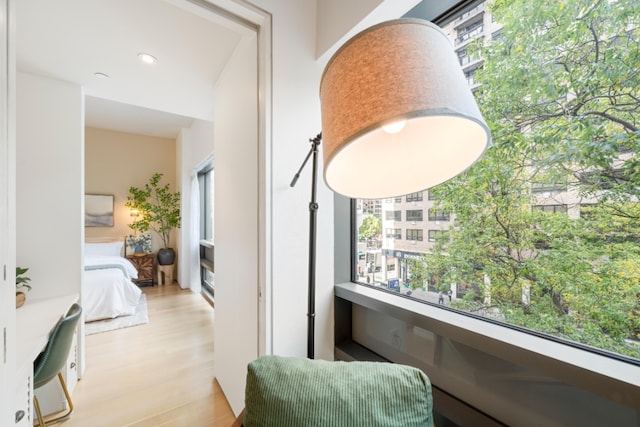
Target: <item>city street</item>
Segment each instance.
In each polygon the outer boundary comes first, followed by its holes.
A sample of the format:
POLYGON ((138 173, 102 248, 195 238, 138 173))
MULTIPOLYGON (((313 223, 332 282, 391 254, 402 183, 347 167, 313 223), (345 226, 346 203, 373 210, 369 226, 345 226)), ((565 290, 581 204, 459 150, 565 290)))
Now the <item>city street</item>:
MULTIPOLYGON (((402 294, 406 294, 410 291, 410 296, 417 299, 430 302, 436 304, 438 303, 438 292, 430 291, 424 291, 421 289, 417 289, 411 290, 401 285, 400 292, 402 294)), ((380 276, 379 272, 374 275, 372 274, 366 274, 361 276, 358 280, 363 283, 367 283, 367 275, 369 278, 369 282, 372 282, 372 276, 375 276, 376 278, 374 286, 389 289, 386 283, 383 283, 378 280, 376 279, 380 276)), ((448 305, 450 301, 449 302, 449 298, 445 293, 444 298, 444 305, 448 305)))

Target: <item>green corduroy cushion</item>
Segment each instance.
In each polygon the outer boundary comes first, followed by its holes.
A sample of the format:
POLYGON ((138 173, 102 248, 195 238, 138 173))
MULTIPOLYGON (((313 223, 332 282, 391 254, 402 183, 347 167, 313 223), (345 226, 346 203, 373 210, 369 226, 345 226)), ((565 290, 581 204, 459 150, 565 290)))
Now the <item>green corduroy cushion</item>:
POLYGON ((427 376, 420 370, 409 366, 378 362, 348 362, 315 360, 274 356, 264 356, 251 362, 248 367, 245 396, 245 415, 243 425, 247 427, 266 426, 292 427, 333 426, 401 427, 422 426, 433 426, 431 385, 427 376))

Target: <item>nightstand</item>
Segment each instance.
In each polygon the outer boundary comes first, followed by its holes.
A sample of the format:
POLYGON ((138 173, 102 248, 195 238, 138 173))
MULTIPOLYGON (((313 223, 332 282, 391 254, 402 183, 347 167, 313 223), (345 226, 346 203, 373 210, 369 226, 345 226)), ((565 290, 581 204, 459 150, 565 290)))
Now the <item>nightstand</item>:
POLYGON ((144 254, 136 254, 128 255, 126 258, 134 265, 138 272, 138 278, 131 280, 138 286, 154 286, 154 276, 155 258, 154 254, 142 253, 144 254))

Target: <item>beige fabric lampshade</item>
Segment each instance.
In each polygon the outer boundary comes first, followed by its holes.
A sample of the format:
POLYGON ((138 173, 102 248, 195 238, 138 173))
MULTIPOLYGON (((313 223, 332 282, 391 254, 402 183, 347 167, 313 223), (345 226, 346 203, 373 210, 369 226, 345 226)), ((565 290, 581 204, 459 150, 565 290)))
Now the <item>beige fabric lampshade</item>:
POLYGON ((399 19, 378 24, 356 35, 341 47, 328 62, 322 77, 320 89, 324 169, 324 177, 327 184, 333 191, 354 198, 383 198, 402 195, 426 189, 441 183, 463 172, 479 158, 490 143, 490 134, 464 76, 450 42, 440 28, 429 22, 417 19, 399 19), (394 134, 381 127, 399 121, 406 121, 403 129, 394 134))

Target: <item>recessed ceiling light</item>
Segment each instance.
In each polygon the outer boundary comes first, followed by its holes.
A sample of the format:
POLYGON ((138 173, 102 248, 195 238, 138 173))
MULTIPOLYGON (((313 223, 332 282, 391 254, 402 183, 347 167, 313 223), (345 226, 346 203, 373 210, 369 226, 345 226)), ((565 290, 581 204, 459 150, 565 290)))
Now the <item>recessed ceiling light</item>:
POLYGON ((157 62, 157 60, 154 56, 147 53, 141 52, 142 53, 138 53, 138 55, 139 59, 145 63, 149 64, 153 64, 157 62))
POLYGON ((108 79, 111 77, 108 74, 100 72, 95 72, 94 75, 95 77, 103 79, 108 79))

